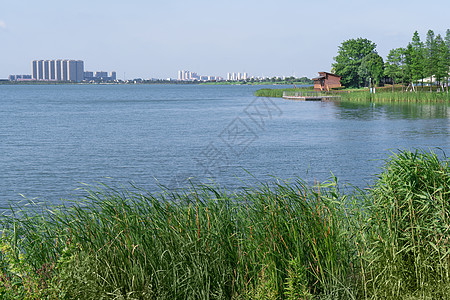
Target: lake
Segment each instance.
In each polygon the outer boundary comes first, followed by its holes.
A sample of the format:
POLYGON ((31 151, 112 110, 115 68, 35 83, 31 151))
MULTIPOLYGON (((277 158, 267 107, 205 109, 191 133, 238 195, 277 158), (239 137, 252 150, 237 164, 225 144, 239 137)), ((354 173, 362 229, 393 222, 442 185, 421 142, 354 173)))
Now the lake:
POLYGON ((149 85, 0 85, 0 206, 4 207, 8 201, 20 201, 25 197, 57 203, 61 199, 75 199, 84 183, 94 185, 99 182, 114 186, 133 184, 151 191, 159 191, 158 184, 173 188, 186 187, 188 178, 195 182, 214 182, 231 190, 268 181, 302 178, 312 183, 329 179, 332 173, 343 183, 348 183, 363 188, 370 184, 389 154, 398 149, 439 148, 449 154, 450 138, 449 107, 445 105, 400 105, 358 104, 334 102, 304 102, 271 98, 255 98, 252 93, 264 86, 149 85))

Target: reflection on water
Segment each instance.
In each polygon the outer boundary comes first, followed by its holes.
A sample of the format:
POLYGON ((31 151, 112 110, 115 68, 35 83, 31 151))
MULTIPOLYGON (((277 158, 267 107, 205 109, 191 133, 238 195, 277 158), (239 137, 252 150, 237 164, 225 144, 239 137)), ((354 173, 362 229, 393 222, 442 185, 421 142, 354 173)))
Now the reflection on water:
POLYGON ((336 118, 358 120, 393 119, 391 120, 400 119, 445 119, 450 116, 449 105, 445 104, 435 104, 431 105, 427 104, 405 104, 396 102, 392 103, 376 103, 372 102, 362 103, 340 101, 338 102, 333 102, 339 109, 336 114, 336 118))

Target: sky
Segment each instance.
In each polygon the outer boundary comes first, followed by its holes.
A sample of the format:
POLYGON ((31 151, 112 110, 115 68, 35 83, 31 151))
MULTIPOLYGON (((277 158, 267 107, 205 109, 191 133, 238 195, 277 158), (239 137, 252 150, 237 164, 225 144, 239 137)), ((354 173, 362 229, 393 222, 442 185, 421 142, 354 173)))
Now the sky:
POLYGON ((205 0, 171 0, 165 1, 143 0, 82 0, 72 1, 50 0, 24 0, 20 1, 0 0, 0 78, 6 78, 11 74, 31 74, 31 61, 38 59, 83 59, 87 71, 116 71, 119 79, 145 78, 177 78, 177 70, 188 70, 202 75, 225 76, 229 72, 246 72, 251 76, 280 76, 315 77, 319 71, 330 71, 339 46, 345 40, 361 37, 376 42, 378 52, 384 59, 392 48, 406 47, 416 29, 424 41, 429 28, 442 36, 450 26, 449 18, 450 0, 419 1, 415 0, 380 0, 376 1, 336 0, 309 1, 297 0, 229 0, 225 1, 205 0))

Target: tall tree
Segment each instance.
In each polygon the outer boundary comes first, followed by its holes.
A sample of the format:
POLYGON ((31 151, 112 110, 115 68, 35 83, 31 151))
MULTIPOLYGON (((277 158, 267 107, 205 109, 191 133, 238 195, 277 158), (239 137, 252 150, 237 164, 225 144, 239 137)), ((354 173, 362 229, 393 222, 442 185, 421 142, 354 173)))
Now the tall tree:
POLYGON ((403 70, 403 79, 407 84, 408 82, 408 88, 411 87, 411 90, 414 90, 413 76, 412 73, 413 55, 414 49, 413 51, 413 46, 409 43, 404 52, 404 66, 405 66, 403 70))
POLYGON ((356 39, 352 39, 345 41, 339 46, 338 51, 338 55, 334 57, 335 63, 331 64, 336 74, 342 77, 341 82, 344 86, 349 87, 357 87, 361 86, 362 81, 358 73, 359 68, 364 57, 369 54, 375 52, 376 44, 367 39, 361 38, 356 39))
POLYGON ((422 82, 422 90, 423 88, 423 79, 425 76, 424 68, 425 70, 424 57, 424 44, 421 42, 420 37, 417 31, 415 31, 412 39, 411 46, 409 53, 410 57, 410 66, 411 78, 414 83, 417 83, 420 79, 422 82))
POLYGON ((448 82, 449 70, 450 65, 449 62, 450 55, 449 53, 449 49, 446 44, 444 40, 440 35, 437 35, 436 39, 435 39, 437 55, 436 66, 436 77, 437 81, 441 84, 442 88, 444 88, 444 83, 443 85, 444 80, 448 82))
MULTIPOLYGON (((447 29, 445 39, 445 43, 447 47, 447 51, 448 58, 447 56, 447 61, 449 65, 449 73, 450 71, 450 29, 447 29)), ((447 94, 449 91, 449 78, 450 72, 447 76, 446 81, 446 86, 447 94)))
POLYGON ((433 31, 434 30, 429 30, 427 34, 426 43, 426 47, 425 51, 426 55, 425 59, 426 63, 425 71, 426 75, 430 77, 430 91, 432 91, 432 76, 435 75, 436 71, 437 52, 436 47, 435 35, 433 31))
POLYGON ((388 55, 387 58, 385 66, 385 74, 392 79, 393 83, 392 87, 392 91, 394 91, 394 84, 396 83, 403 82, 404 59, 404 53, 405 49, 401 48, 397 48, 391 50, 388 55))
POLYGON ((449 49, 450 52, 450 29, 447 29, 445 39, 445 43, 449 49))
POLYGON ((372 82, 378 87, 384 74, 384 63, 382 57, 376 53, 372 52, 367 55, 362 59, 361 64, 358 70, 358 74, 362 80, 366 83, 370 80, 372 82))

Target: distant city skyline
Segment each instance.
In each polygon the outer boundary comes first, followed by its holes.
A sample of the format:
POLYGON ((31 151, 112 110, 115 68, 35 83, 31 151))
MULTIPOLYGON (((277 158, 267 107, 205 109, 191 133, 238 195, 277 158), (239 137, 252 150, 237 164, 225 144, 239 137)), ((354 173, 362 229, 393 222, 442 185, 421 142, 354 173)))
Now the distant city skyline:
POLYGON ((228 72, 235 70, 244 70, 249 74, 268 77, 279 76, 313 77, 320 71, 331 71, 331 64, 340 44, 345 40, 362 37, 377 43, 377 52, 385 59, 390 49, 406 46, 417 29, 423 42, 429 29, 443 36, 448 26, 448 13, 450 6, 449 0, 437 0, 427 9, 421 9, 424 2, 416 0, 379 1, 368 6, 355 0, 311 2, 288 0, 272 1, 264 0, 228 1, 224 2, 200 0, 185 1, 175 0, 170 2, 137 0, 130 2, 111 0, 64 2, 54 0, 26 1, 5 1, 0 12, 0 40, 2 45, 0 59, 0 78, 7 78, 11 74, 29 74, 29 62, 40 57, 46 58, 73 57, 89 62, 93 70, 116 70, 119 78, 176 78, 178 69, 193 70, 199 74, 208 74, 225 77, 228 72))
POLYGON ((202 81, 210 81, 214 80, 219 81, 223 80, 223 77, 219 76, 211 75, 201 75, 195 72, 193 72, 186 70, 178 70, 178 75, 176 79, 180 81, 197 81, 195 80, 202 81))
MULTIPOLYGON (((201 75, 195 72, 193 72, 186 70, 179 70, 178 75, 176 79, 180 81, 196 81, 194 80, 203 81, 221 81, 225 80, 230 81, 235 81, 251 79, 247 72, 231 72, 233 73, 228 72, 226 76, 226 77, 221 76, 209 75, 201 75)), ((253 78, 257 78, 258 77, 252 76, 253 78)))
POLYGON ((84 62, 81 60, 76 60, 59 59, 55 60, 33 60, 31 64, 31 76, 33 80, 62 81, 70 81, 79 82, 84 80, 84 62))
POLYGON ((116 74, 115 70, 110 73, 103 71, 84 71, 84 61, 80 60, 64 59, 57 59, 55 60, 33 60, 31 63, 31 75, 9 75, 7 79, 15 81, 27 81, 31 80, 44 81, 70 81, 74 82, 91 81, 112 81, 116 80, 116 74))

